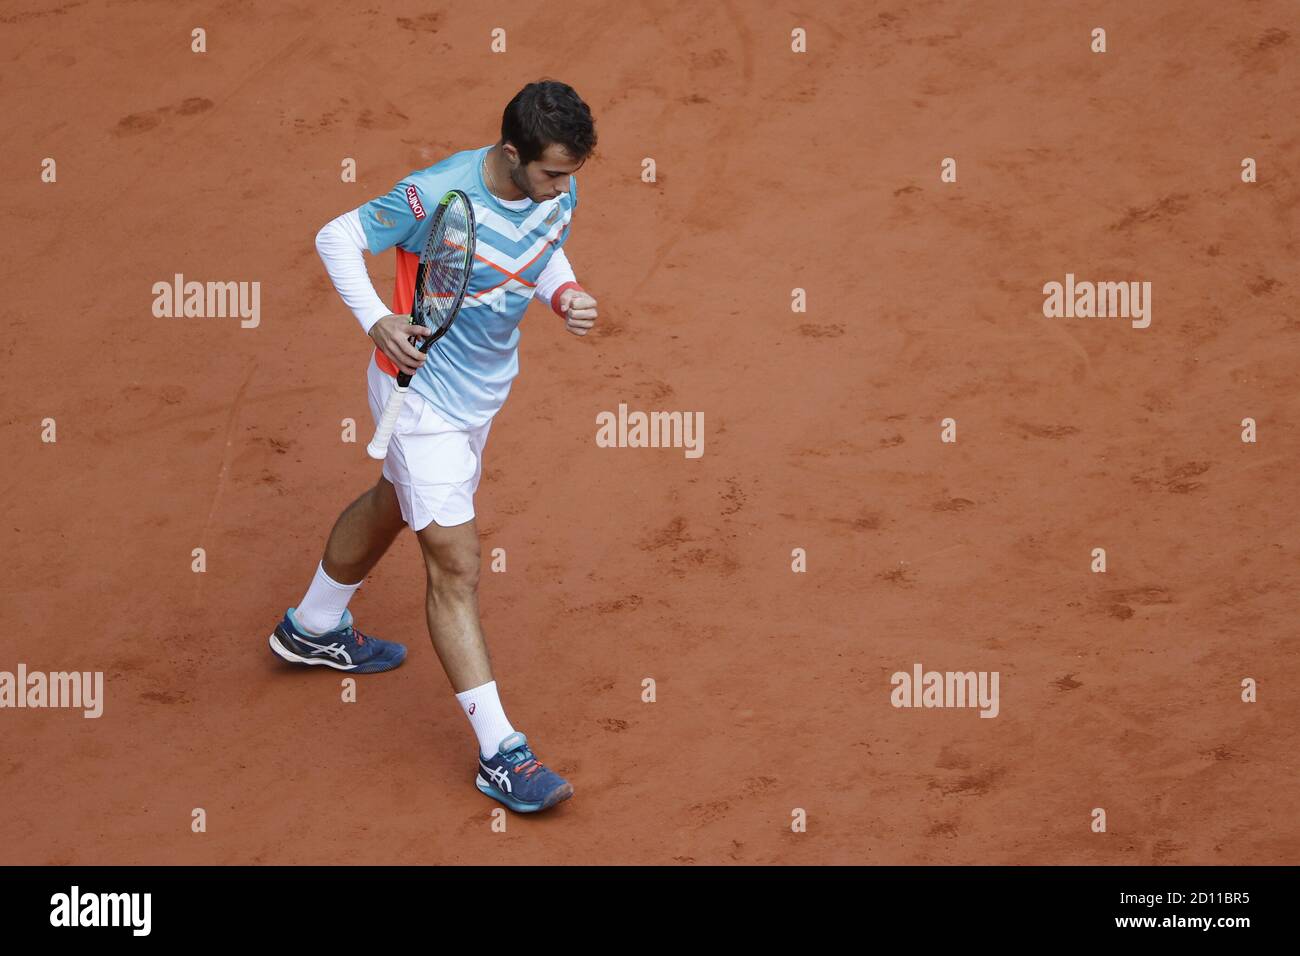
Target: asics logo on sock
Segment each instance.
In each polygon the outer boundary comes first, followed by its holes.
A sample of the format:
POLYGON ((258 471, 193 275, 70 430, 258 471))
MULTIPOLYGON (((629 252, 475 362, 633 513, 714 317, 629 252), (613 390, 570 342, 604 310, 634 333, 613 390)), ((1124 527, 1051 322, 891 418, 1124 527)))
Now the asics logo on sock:
POLYGON ((480 766, 491 779, 495 783, 507 793, 511 792, 511 785, 508 772, 505 768, 491 768, 484 764, 480 760, 480 766))
POLYGON ((470 703, 468 707, 468 714, 472 716, 474 714, 476 707, 475 703, 470 703))
POLYGON ((299 643, 312 648, 319 654, 324 654, 348 664, 353 662, 342 644, 337 643, 329 645, 316 644, 297 635, 295 639, 299 643))

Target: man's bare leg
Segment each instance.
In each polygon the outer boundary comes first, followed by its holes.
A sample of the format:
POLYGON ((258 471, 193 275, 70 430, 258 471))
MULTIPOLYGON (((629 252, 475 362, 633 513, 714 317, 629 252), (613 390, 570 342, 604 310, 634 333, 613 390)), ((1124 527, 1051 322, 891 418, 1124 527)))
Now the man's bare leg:
POLYGON ((434 522, 417 532, 426 567, 427 579, 426 609, 429 631, 436 652, 455 692, 460 693, 493 681, 486 643, 480 624, 477 592, 480 569, 480 549, 476 520, 451 527, 443 527, 434 522))
POLYGON ((330 533, 324 555, 304 596, 270 638, 273 652, 291 662, 318 666, 322 664, 355 673, 379 673, 401 665, 406 653, 404 645, 374 638, 342 626, 348 615, 348 605, 363 580, 382 557, 404 524, 393 484, 382 478, 343 511, 330 533), (313 640, 331 634, 329 642, 313 640))
POLYGON ((347 507, 337 520, 330 534, 322 561, 326 573, 335 581, 346 584, 361 582, 388 549, 404 525, 395 489, 382 475, 376 484, 347 507))
POLYGON ((480 552, 476 520, 445 528, 433 523, 417 533, 425 560, 428 582, 426 606, 430 634, 437 654, 478 739, 480 755, 476 786, 485 794, 522 813, 546 809, 572 796, 574 787, 539 761, 529 747, 523 734, 516 732, 506 717, 499 698, 480 621, 477 595, 480 567, 480 552))

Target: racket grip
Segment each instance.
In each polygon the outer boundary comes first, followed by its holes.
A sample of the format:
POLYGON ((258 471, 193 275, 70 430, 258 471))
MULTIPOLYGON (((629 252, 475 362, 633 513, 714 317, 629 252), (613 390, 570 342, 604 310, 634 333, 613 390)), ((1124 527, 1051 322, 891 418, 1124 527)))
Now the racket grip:
POLYGON ((390 395, 374 435, 367 448, 368 455, 373 459, 382 460, 386 457, 388 447, 392 434, 409 390, 409 384, 402 384, 399 377, 399 383, 390 395))

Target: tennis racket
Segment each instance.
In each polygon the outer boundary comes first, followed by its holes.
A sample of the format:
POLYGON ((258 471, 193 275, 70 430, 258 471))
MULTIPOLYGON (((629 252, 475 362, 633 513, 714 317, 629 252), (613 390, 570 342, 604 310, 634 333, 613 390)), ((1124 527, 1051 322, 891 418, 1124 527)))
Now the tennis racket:
MULTIPOLYGON (((461 307, 472 270, 475 246, 475 220, 469 197, 461 190, 450 190, 440 200, 430 232, 419 260, 410 322, 435 330, 418 344, 419 350, 424 353, 449 330, 461 307)), ((367 452, 374 459, 384 460, 393 431, 409 390, 410 376, 399 372, 396 389, 391 393, 367 452)), ((410 337, 411 344, 416 346, 416 338, 410 337)))

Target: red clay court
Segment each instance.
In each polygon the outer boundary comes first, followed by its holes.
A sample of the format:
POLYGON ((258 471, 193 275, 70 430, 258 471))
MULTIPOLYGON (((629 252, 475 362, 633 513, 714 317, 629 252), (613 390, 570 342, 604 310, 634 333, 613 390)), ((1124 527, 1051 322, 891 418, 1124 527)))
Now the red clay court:
MULTIPOLYGON (((0 16, 4 246, 4 669, 104 671, 105 714, 94 721, 68 710, 0 709, 0 862, 16 864, 392 863, 877 864, 1294 864, 1298 861, 1297 415, 1300 39, 1293 3, 813 3, 446 5, 415 4, 47 4, 17 0, 0 16), (357 703, 340 701, 340 676, 277 664, 266 635, 307 584, 337 511, 373 481, 364 373, 371 347, 331 288, 311 243, 321 225, 452 152, 494 142, 504 102, 543 75, 571 83, 593 108, 599 135, 566 251, 601 310, 595 333, 578 340, 540 303, 525 320, 518 380, 492 431, 477 501, 484 556, 504 547, 509 570, 483 574, 481 605, 497 678, 513 718, 577 791, 571 802, 493 834, 490 802, 473 788, 472 739, 424 631, 422 565, 406 533, 351 605, 362 629, 409 644, 401 669, 358 682, 357 703), (1086 280, 1152 283, 1152 323, 1043 317, 1043 285, 1069 273, 1086 280), (891 707, 890 675, 913 668, 1000 673, 1000 713, 891 707), (619 407, 704 413, 706 450, 597 448, 595 418, 619 407), (196 281, 260 282, 260 322, 153 316, 151 286, 179 273, 196 281), (426 81, 433 64, 466 77, 449 100, 426 81), (944 157, 957 160, 957 182, 939 181, 944 157), (807 573, 791 573, 792 549, 806 549, 807 573), (490 51, 493 28, 507 30, 507 53, 490 51), (807 53, 791 52, 793 28, 807 30, 807 53), (206 29, 207 52, 190 52, 193 28, 206 29)), ((392 289, 392 254, 368 261, 381 293, 392 289)))

